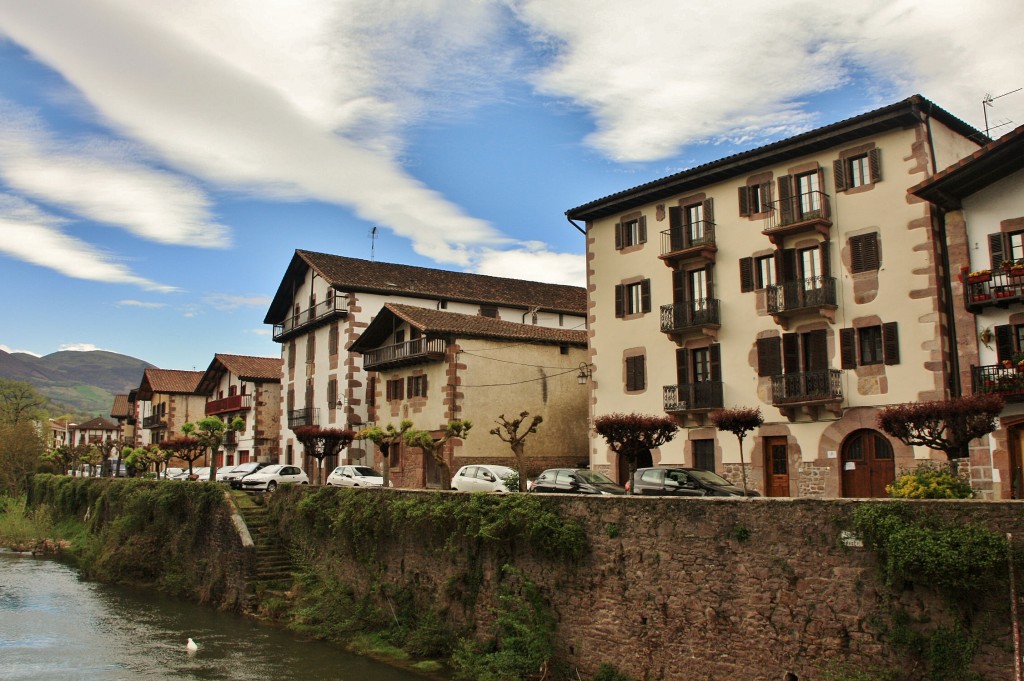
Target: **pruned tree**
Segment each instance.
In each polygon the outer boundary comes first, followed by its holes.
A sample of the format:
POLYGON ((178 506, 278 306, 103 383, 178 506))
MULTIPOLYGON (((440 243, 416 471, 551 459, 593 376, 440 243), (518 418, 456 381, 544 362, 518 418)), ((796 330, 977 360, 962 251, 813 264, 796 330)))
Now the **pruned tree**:
POLYGON ((413 422, 406 419, 399 422, 397 429, 393 424, 389 423, 383 428, 375 426, 360 431, 358 436, 369 440, 375 444, 381 451, 383 460, 382 465, 383 488, 390 488, 389 472, 390 466, 391 448, 403 441, 405 433, 412 428, 413 422))
MULTIPOLYGON (((206 446, 201 443, 197 437, 185 436, 163 441, 160 444, 160 449, 165 452, 188 463, 189 476, 193 475, 193 466, 194 462, 205 455, 206 450, 206 446)), ((167 461, 172 457, 168 456, 167 461)))
POLYGON ((92 476, 94 468, 99 466, 102 460, 102 456, 100 451, 95 445, 83 443, 75 446, 72 449, 74 455, 79 466, 88 466, 89 476, 92 476))
POLYGON ((424 456, 431 456, 438 466, 441 477, 441 488, 445 490, 450 489, 450 467, 447 460, 446 447, 449 441, 456 438, 464 439, 472 427, 472 423, 467 420, 456 420, 449 421, 441 438, 435 440, 430 431, 422 430, 408 430, 404 436, 404 441, 407 445, 419 448, 423 451, 424 456))
POLYGON ((216 481, 217 468, 216 459, 217 453, 224 441, 225 433, 230 430, 238 431, 244 426, 244 421, 237 417, 230 424, 226 424, 219 418, 215 416, 206 416, 195 424, 188 422, 182 425, 181 430, 188 437, 193 437, 198 440, 203 452, 210 450, 210 462, 209 481, 216 481))
POLYGON ((46 452, 42 455, 42 459, 50 463, 56 470, 60 474, 67 474, 72 469, 77 458, 73 452, 71 447, 67 445, 60 445, 46 452))
POLYGON ((627 462, 628 470, 628 479, 631 481, 637 468, 638 458, 643 452, 659 447, 673 439, 679 427, 670 417, 633 413, 612 413, 595 418, 594 431, 604 439, 611 450, 627 462))
POLYGON ((145 472, 148 468, 150 464, 154 462, 153 451, 142 447, 135 448, 127 447, 122 452, 122 456, 125 466, 127 477, 136 477, 137 474, 145 472))
POLYGON ((522 411, 516 419, 508 420, 503 413, 496 421, 499 427, 493 428, 488 432, 509 444, 516 459, 517 468, 519 475, 519 492, 527 492, 527 470, 525 456, 525 441, 529 435, 537 432, 537 428, 543 421, 543 417, 535 414, 523 431, 519 432, 529 415, 529 411, 522 411))
POLYGON ((997 429, 997 419, 1005 403, 1000 395, 988 393, 943 400, 892 405, 881 409, 877 417, 877 424, 880 429, 908 446, 922 446, 945 453, 952 468, 956 471, 956 459, 966 457, 969 442, 992 432, 997 429))
POLYGON ((748 493, 746 466, 743 451, 743 441, 747 433, 763 424, 764 420, 760 408, 744 407, 735 407, 730 409, 724 409, 715 411, 710 414, 710 422, 719 430, 729 432, 735 435, 738 439, 741 468, 742 487, 745 497, 748 493))
POLYGON ((297 439, 303 444, 306 454, 314 458, 317 462, 317 471, 316 480, 317 484, 323 484, 323 460, 328 457, 336 455, 351 444, 357 433, 349 429, 324 428, 312 425, 296 427, 293 431, 297 439))

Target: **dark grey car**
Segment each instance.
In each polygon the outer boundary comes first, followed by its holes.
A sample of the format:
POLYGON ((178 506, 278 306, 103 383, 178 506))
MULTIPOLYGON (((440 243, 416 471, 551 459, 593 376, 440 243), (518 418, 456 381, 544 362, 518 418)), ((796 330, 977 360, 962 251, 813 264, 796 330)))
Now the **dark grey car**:
MULTIPOLYGON (((634 475, 632 485, 632 493, 641 495, 698 497, 707 496, 743 496, 743 489, 737 486, 713 472, 699 469, 668 467, 656 467, 652 468, 639 468, 634 475)), ((755 491, 749 490, 746 496, 761 496, 755 491)))

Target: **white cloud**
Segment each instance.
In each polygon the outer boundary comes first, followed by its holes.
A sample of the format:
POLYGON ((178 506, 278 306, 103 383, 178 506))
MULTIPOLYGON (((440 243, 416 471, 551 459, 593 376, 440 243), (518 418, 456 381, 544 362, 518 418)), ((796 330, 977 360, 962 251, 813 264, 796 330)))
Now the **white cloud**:
POLYGON ((91 343, 66 343, 59 346, 59 351, 76 351, 87 352, 105 350, 91 343))
POLYGON ((227 227, 215 222, 211 216, 211 201, 191 182, 177 175, 146 166, 137 145, 98 139, 60 141, 48 135, 39 121, 12 105, 0 101, 0 115, 6 122, 0 129, 0 175, 9 187, 22 193, 73 211, 87 219, 118 226, 142 238, 160 243, 222 248, 230 243, 227 227))
POLYGON ((215 309, 223 311, 236 309, 246 307, 253 307, 266 308, 271 304, 272 298, 268 296, 243 296, 228 294, 209 294, 203 297, 203 303, 215 309))
POLYGON ((802 99, 849 84, 855 75, 864 77, 863 100, 867 108, 919 92, 967 119, 980 124, 980 100, 985 88, 1003 92, 1019 85, 1024 56, 1018 45, 1024 16, 1014 0, 968 3, 950 0, 875 0, 859 3, 815 4, 800 0, 766 3, 756 0, 740 0, 727 4, 657 0, 629 4, 610 0, 524 0, 514 3, 520 19, 530 26, 538 43, 555 57, 535 75, 535 84, 540 92, 568 99, 592 112, 597 126, 587 142, 609 156, 625 162, 670 157, 684 144, 725 138, 750 144, 826 123, 807 111, 802 99))
POLYGON ((147 308, 156 309, 163 308, 167 305, 165 303, 141 301, 130 299, 117 301, 117 306, 124 307, 130 307, 147 308))
POLYGON ((249 330, 249 333, 260 336, 272 336, 272 330, 268 328, 255 328, 249 330))
POLYGON ((537 242, 527 242, 520 248, 504 250, 480 249, 474 269, 476 273, 495 276, 577 286, 584 286, 586 281, 585 260, 577 254, 554 253, 548 250, 545 245, 537 242))
POLYGON ((37 357, 42 357, 42 354, 31 350, 19 349, 13 349, 5 344, 0 344, 0 350, 11 354, 15 353, 19 353, 28 354, 37 357))
POLYGON ((113 256, 82 241, 66 235, 54 226, 60 222, 19 198, 0 194, 0 252, 33 264, 51 269, 67 276, 79 279, 138 286, 144 289, 166 293, 176 291, 175 287, 161 284, 135 274, 128 268, 117 262, 113 256))

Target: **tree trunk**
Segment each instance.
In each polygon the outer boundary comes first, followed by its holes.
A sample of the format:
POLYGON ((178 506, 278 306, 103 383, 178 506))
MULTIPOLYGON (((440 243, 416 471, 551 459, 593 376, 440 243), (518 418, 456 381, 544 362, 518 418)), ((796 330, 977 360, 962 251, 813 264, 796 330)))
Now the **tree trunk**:
POLYGON ((390 478, 389 474, 390 464, 390 449, 394 443, 387 443, 379 446, 382 453, 382 484, 383 488, 388 488, 390 485, 390 478))
POLYGON ((525 447, 524 443, 521 441, 512 445, 512 449, 516 458, 517 466, 519 476, 519 492, 527 492, 527 475, 525 457, 524 451, 525 447))

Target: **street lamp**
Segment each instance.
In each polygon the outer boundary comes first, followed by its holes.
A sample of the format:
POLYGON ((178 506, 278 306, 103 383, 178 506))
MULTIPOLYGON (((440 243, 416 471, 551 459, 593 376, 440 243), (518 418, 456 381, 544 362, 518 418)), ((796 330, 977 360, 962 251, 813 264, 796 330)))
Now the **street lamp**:
POLYGON ((592 365, 582 362, 579 364, 579 371, 577 377, 577 381, 579 385, 585 385, 590 378, 592 378, 592 365))

